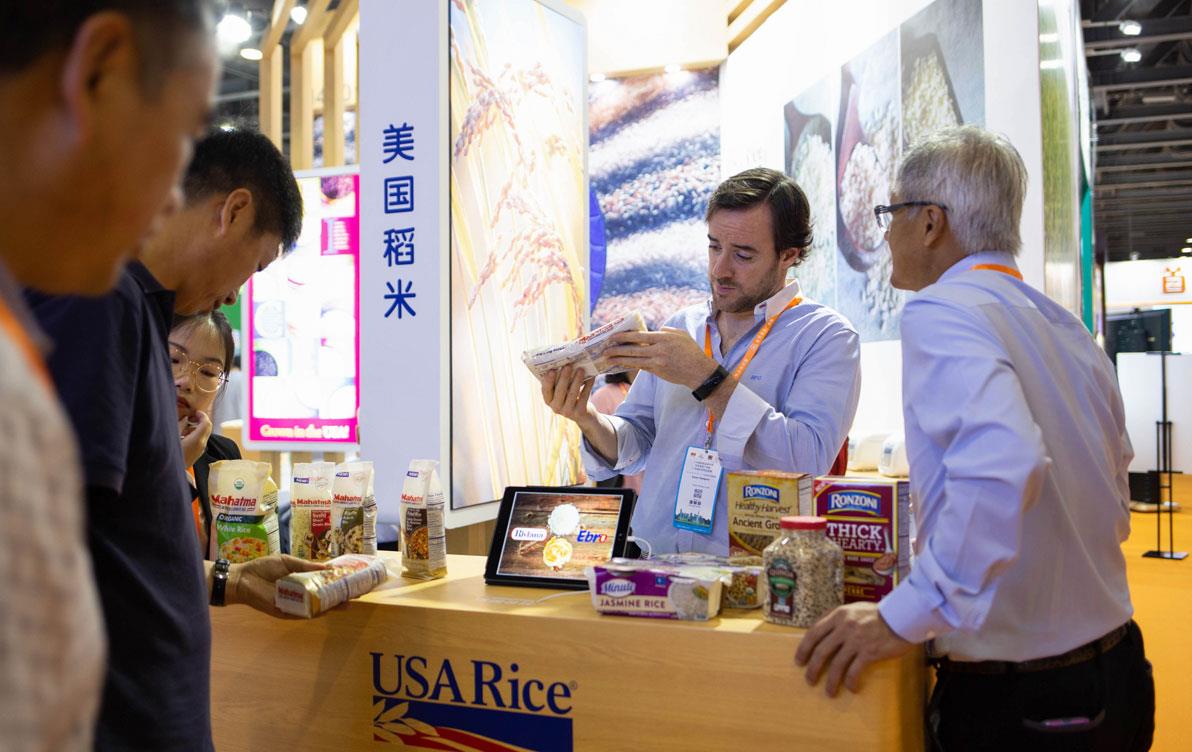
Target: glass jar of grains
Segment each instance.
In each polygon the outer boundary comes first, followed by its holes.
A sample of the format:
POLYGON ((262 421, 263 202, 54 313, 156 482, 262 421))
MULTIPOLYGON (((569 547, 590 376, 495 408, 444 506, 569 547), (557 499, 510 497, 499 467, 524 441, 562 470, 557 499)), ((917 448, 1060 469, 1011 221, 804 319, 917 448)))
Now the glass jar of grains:
POLYGON ((767 587, 763 605, 765 619, 774 623, 805 628, 811 626, 822 616, 843 603, 843 550, 826 535, 827 520, 821 517, 787 516, 781 518, 781 534, 763 551, 763 565, 767 587))

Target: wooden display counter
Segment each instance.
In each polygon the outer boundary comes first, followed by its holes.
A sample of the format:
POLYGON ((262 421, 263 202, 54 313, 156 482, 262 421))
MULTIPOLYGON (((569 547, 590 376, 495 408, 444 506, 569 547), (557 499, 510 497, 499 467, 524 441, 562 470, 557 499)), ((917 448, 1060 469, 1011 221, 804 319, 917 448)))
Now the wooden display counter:
POLYGON ((808 688, 793 659, 802 631, 764 623, 758 611, 729 611, 706 623, 603 616, 592 610, 589 593, 485 586, 482 557, 451 556, 448 578, 431 582, 391 579, 385 587, 313 620, 280 620, 238 606, 213 610, 212 712, 216 746, 221 752, 275 750, 381 750, 403 746, 442 750, 723 750, 728 749, 921 750, 925 676, 921 652, 869 669, 861 693, 826 699, 822 687, 808 688))

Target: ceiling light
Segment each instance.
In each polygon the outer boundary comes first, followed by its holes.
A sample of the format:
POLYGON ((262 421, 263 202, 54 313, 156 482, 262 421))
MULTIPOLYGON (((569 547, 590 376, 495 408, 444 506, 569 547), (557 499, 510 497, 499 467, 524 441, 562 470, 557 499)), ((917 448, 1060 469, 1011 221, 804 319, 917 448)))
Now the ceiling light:
POLYGON ((1177 102, 1175 94, 1144 94, 1141 98, 1142 104, 1164 104, 1177 102))
POLYGON ((1059 33, 1044 33, 1039 35, 1039 41, 1045 43, 1054 43, 1059 41, 1059 33))
POLYGON ((1131 260, 1137 260, 1141 257, 1140 256, 1139 252, 1135 251, 1134 251, 1129 254, 1130 261, 1131 260))
POLYGON ((1185 247, 1181 248, 1181 253, 1186 254, 1192 253, 1192 247, 1185 247))
POLYGON ((258 48, 247 47, 240 50, 240 56, 246 60, 255 61, 260 61, 263 57, 263 53, 258 48))
POLYGON ((247 41, 252 35, 252 28, 248 21, 242 16, 231 13, 227 13, 218 23, 216 29, 219 41, 229 45, 238 45, 247 41))
POLYGON ((678 73, 681 69, 681 65, 674 63, 665 66, 665 72, 670 74, 678 73))
POLYGON ((1120 55, 1123 61, 1130 63, 1136 63, 1140 61, 1142 57, 1141 52, 1135 48, 1128 48, 1121 50, 1120 55))
POLYGON ((595 83, 599 83, 605 81, 607 78, 606 74, 597 72, 590 75, 590 82, 595 83))
POLYGON ((295 6, 290 13, 291 20, 297 25, 302 25, 305 21, 308 13, 305 6, 295 6))
POLYGON ((1192 244, 1192 237, 1188 237, 1190 238, 1186 238, 1185 242, 1191 244, 1192 244))
POLYGON ((1138 36, 1142 30, 1142 26, 1138 21, 1132 20, 1123 21, 1119 26, 1119 30, 1123 35, 1132 36, 1138 36))

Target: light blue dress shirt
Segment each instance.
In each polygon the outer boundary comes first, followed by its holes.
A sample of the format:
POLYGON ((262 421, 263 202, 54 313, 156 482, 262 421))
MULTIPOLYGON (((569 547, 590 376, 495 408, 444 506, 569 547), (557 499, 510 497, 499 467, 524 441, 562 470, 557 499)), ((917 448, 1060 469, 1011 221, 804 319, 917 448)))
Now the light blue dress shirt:
POLYGON ((1129 621, 1132 611, 1121 544, 1129 532, 1127 468, 1133 454, 1125 428, 1123 405, 1111 362, 1079 320, 1042 293, 1008 274, 971 268, 979 264, 1015 265, 1010 254, 986 252, 964 258, 909 301, 901 318, 905 430, 917 527, 916 554, 910 575, 878 607, 893 631, 913 643, 935 638, 934 650, 953 659, 1022 661, 1061 654, 1097 638, 1129 621))
MULTIPOLYGON (((744 469, 773 469, 818 475, 827 472, 845 440, 856 410, 860 389, 859 336, 843 316, 822 305, 806 299, 780 316, 741 378, 715 428, 713 443, 725 471, 744 469)), ((592 479, 605 479, 620 473, 646 472, 642 492, 633 517, 634 536, 646 539, 654 553, 696 551, 727 554, 726 483, 722 480, 715 507, 712 533, 704 534, 678 529, 673 524, 676 497, 682 465, 689 446, 705 446, 707 411, 686 386, 670 383, 642 370, 614 416, 609 416, 617 433, 618 455, 616 464, 606 463, 585 440, 583 450, 585 468, 592 479)), ((755 325, 733 345, 726 357, 721 357, 721 341, 711 301, 684 309, 665 324, 686 331, 702 346, 706 323, 711 325, 713 357, 732 372, 765 320, 799 294, 798 282, 792 282, 771 298, 755 307, 755 325)))

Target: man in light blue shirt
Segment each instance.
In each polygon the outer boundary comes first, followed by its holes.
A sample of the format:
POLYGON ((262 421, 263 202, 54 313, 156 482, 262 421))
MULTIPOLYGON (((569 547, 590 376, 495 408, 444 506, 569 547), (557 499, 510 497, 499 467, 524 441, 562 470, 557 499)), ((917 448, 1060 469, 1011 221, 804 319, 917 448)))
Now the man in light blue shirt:
POLYGON ((716 493, 710 532, 694 532, 674 524, 680 477, 689 448, 711 447, 725 470, 766 469, 822 474, 830 468, 848 434, 859 398, 859 338, 849 322, 827 307, 800 297, 798 282, 786 283, 787 271, 801 263, 811 242, 808 202, 801 189, 781 172, 753 168, 728 179, 713 193, 708 209, 710 301, 676 313, 659 332, 620 333, 605 354, 613 364, 642 370, 615 415, 602 415, 588 402, 592 381, 566 367, 543 378, 543 397, 555 412, 576 421, 584 435, 584 467, 594 480, 645 471, 643 489, 633 517, 634 534, 654 553, 692 551, 726 554, 729 547, 724 482, 716 493), (748 365, 738 378, 734 373, 743 361, 748 365), (714 418, 709 439, 709 414, 714 418))
POLYGON ((1129 533, 1127 467, 1133 455, 1112 364, 1077 318, 1023 281, 1014 261, 1027 176, 1019 154, 1005 139, 970 126, 940 132, 905 155, 890 206, 875 207, 892 251, 894 287, 919 291, 904 308, 902 330, 905 431, 918 532, 911 575, 879 604, 849 604, 821 620, 803 639, 796 656, 812 683, 826 669, 828 692, 834 695, 842 682, 855 692, 864 666, 928 641, 939 672, 929 711, 929 728, 944 750, 1033 749, 1146 750, 1153 733, 1154 686, 1131 604, 1121 543, 1129 533))

